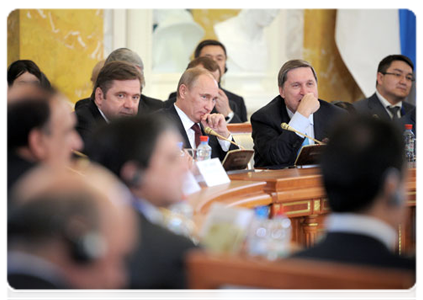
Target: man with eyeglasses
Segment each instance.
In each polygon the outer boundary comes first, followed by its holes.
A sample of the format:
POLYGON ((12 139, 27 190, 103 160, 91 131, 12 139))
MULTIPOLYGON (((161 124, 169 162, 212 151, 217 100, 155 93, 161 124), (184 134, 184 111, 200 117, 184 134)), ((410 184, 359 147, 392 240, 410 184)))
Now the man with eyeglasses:
POLYGON ((410 92, 413 83, 415 79, 414 74, 414 66, 412 62, 408 57, 401 55, 389 55, 382 60, 379 64, 377 72, 376 92, 370 98, 364 99, 354 103, 355 107, 359 113, 369 115, 379 119, 392 120, 402 124, 401 119, 408 116, 414 110, 415 106, 405 101, 410 92))

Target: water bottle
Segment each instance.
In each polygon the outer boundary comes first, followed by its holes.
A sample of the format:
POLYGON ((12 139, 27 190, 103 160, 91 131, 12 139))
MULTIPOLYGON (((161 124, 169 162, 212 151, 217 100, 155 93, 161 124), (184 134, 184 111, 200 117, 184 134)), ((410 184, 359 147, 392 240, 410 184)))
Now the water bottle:
POLYGON ((413 132, 412 131, 412 124, 405 124, 405 130, 403 135, 404 137, 405 147, 405 151, 406 161, 409 162, 414 162, 415 160, 415 137, 413 132))
POLYGON ((291 223, 290 219, 286 216, 283 210, 280 210, 273 218, 268 226, 269 236, 267 259, 274 260, 278 258, 282 258, 287 257, 290 253, 290 244, 292 232, 291 223))
POLYGON ((197 148, 197 161, 201 161, 210 159, 211 157, 211 152, 212 152, 211 148, 208 144, 208 141, 209 137, 207 136, 200 136, 200 140, 201 142, 199 146, 197 148))
POLYGON ((255 213, 254 219, 252 220, 247 237, 247 248, 248 254, 252 256, 256 256, 267 257, 268 249, 268 239, 269 233, 268 229, 270 221, 268 218, 269 212, 269 206, 259 206, 254 209, 255 213))

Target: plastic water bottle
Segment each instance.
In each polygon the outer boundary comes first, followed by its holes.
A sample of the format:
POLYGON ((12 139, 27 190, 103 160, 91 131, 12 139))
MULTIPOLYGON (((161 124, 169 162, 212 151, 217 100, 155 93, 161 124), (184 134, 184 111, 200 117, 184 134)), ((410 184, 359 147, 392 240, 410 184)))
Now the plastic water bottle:
POLYGON ((283 258, 289 255, 290 251, 290 244, 292 232, 291 223, 290 219, 286 216, 283 210, 281 210, 269 221, 271 221, 268 228, 269 232, 269 239, 268 248, 267 259, 272 260, 279 258, 283 258))
POLYGON ((209 137, 207 136, 200 136, 200 140, 201 142, 199 146, 197 148, 197 161, 201 161, 210 159, 211 157, 211 152, 212 152, 211 148, 208 144, 208 141, 209 137))
POLYGON ((413 132, 412 131, 412 124, 405 124, 405 130, 403 134, 404 138, 405 146, 405 151, 406 161, 409 162, 414 162, 415 160, 415 137, 413 132))
POLYGON ((267 257, 268 249, 268 240, 269 232, 268 228, 271 221, 268 219, 269 211, 269 206, 260 206, 255 208, 255 217, 251 223, 247 237, 247 250, 249 255, 254 256, 258 256, 267 257))

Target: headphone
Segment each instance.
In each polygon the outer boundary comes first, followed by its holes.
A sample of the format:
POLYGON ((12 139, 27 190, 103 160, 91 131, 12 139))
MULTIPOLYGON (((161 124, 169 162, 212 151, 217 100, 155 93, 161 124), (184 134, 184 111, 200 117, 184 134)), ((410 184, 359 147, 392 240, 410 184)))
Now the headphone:
MULTIPOLYGON (((399 189, 396 189, 392 194, 388 196, 388 205, 395 207, 399 207, 402 206, 405 200, 405 197, 401 194, 399 189)), ((385 173, 385 181, 384 179, 385 184, 389 177, 394 177, 399 183, 401 180, 401 176, 399 170, 395 168, 391 167, 392 168, 387 169, 385 173)))
POLYGON ((83 265, 91 263, 99 259, 104 256, 107 248, 106 240, 97 227, 97 221, 89 218, 89 214, 83 215, 77 214, 62 214, 59 210, 54 216, 49 216, 37 210, 30 204, 23 207, 13 207, 8 213, 8 239, 12 240, 16 239, 26 241, 30 241, 32 238, 37 239, 58 239, 64 241, 66 247, 70 257, 75 263, 83 265))

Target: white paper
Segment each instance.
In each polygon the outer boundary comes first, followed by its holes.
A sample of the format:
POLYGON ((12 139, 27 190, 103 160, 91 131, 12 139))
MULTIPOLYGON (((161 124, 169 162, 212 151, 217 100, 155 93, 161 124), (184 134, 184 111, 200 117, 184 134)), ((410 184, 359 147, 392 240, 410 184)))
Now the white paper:
POLYGON ((205 182, 208 187, 214 186, 222 184, 229 183, 230 180, 225 171, 219 159, 218 158, 214 158, 209 160, 199 161, 196 162, 197 167, 205 182))

